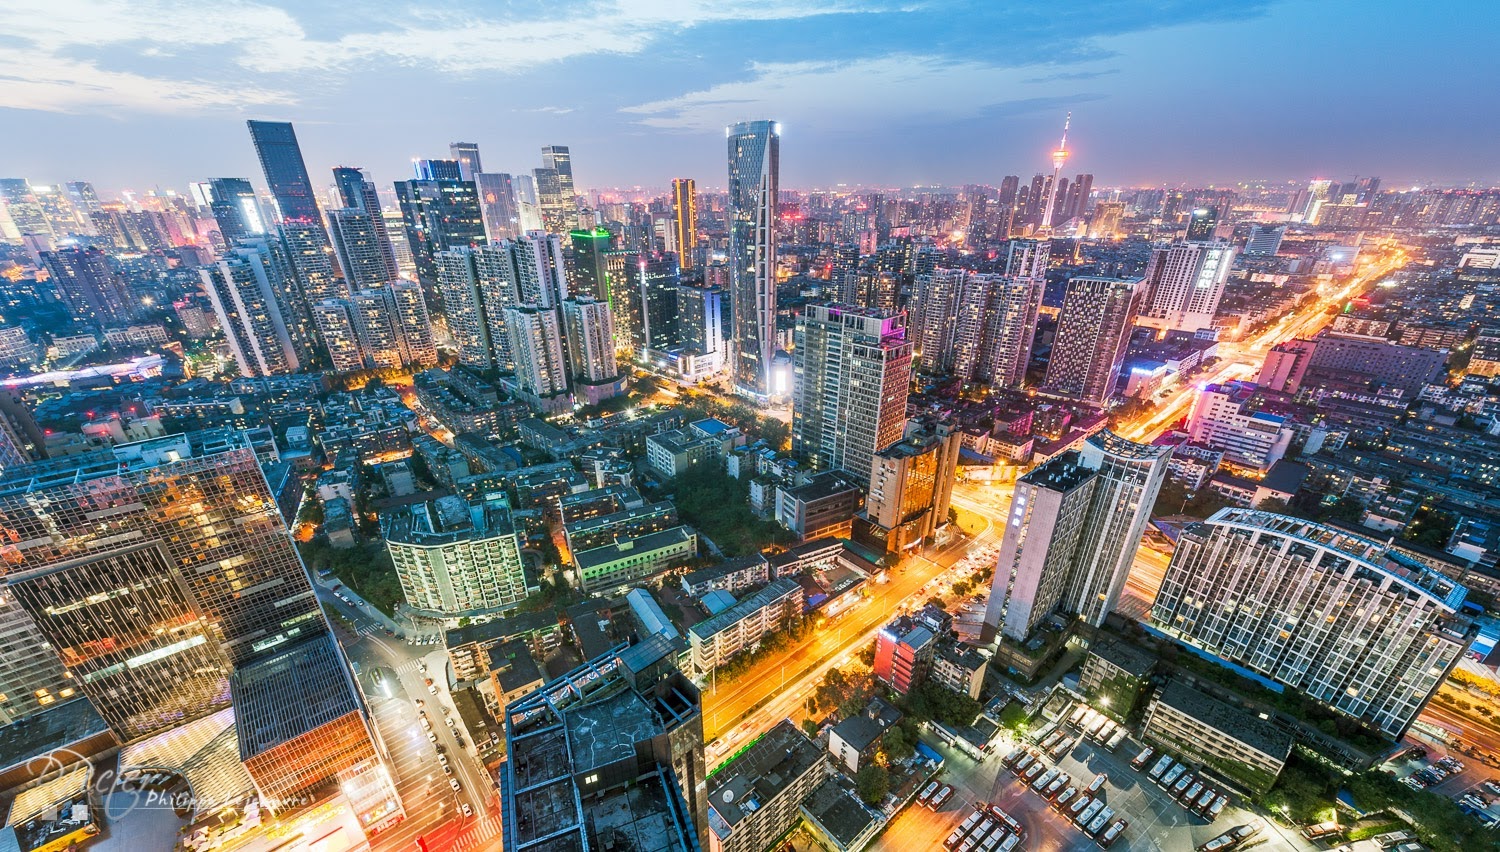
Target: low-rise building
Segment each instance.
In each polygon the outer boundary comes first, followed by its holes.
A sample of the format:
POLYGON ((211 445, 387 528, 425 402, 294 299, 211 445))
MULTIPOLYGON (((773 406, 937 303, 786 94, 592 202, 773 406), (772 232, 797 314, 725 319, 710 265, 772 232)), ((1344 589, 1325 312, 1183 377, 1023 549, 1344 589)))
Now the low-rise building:
POLYGON ((683 428, 651 435, 646 438, 646 461, 651 470, 664 479, 671 479, 696 466, 713 463, 717 443, 690 428, 683 428))
POLYGON ((691 528, 683 525, 575 553, 574 560, 583 590, 590 592, 601 593, 629 585, 688 560, 697 555, 697 535, 691 528))
POLYGON ((739 654, 756 646, 768 634, 778 629, 789 619, 801 615, 803 600, 803 588, 792 579, 783 577, 773 581, 763 589, 741 600, 732 607, 688 628, 694 670, 697 675, 705 675, 739 654))
POLYGON ((564 535, 569 551, 575 552, 597 548, 616 541, 633 538, 670 528, 679 524, 675 504, 665 500, 594 517, 564 523, 564 535))
POLYGON ((874 759, 886 732, 899 723, 904 716, 899 710, 878 697, 874 697, 863 711, 839 722, 829 733, 829 752, 837 763, 851 776, 874 759))
POLYGON ((1080 673, 1080 689, 1099 709, 1121 720, 1129 716, 1143 697, 1148 687, 1148 679, 1155 667, 1156 659, 1152 654, 1120 641, 1101 639, 1091 644, 1080 673))
POLYGON ((850 537, 853 519, 864 504, 864 490, 839 471, 825 471, 810 476, 800 485, 777 488, 777 520, 801 540, 828 537, 850 537))
POLYGON ((747 588, 767 583, 775 575, 766 556, 758 553, 751 555, 732 558, 717 565, 685 573, 681 579, 681 586, 685 594, 699 599, 713 591, 723 591, 735 593, 747 588))
POLYGON ((1292 735, 1246 710, 1233 706, 1174 678, 1161 690, 1150 705, 1142 728, 1144 738, 1190 762, 1202 763, 1213 773, 1254 793, 1263 793, 1273 785, 1291 752, 1295 740, 1292 735))
POLYGON ((989 661, 974 647, 966 643, 953 641, 940 643, 934 654, 929 675, 930 680, 955 692, 978 700, 981 692, 989 661))
POLYGON ((866 848, 886 823, 884 815, 866 806, 838 777, 829 777, 804 799, 801 808, 803 816, 811 833, 825 848, 840 852, 857 852, 866 848))
POLYGON ((706 852, 761 852, 796 825, 801 817, 800 804, 828 775, 828 755, 788 721, 782 721, 753 744, 716 771, 708 781, 708 815, 709 843, 706 852))

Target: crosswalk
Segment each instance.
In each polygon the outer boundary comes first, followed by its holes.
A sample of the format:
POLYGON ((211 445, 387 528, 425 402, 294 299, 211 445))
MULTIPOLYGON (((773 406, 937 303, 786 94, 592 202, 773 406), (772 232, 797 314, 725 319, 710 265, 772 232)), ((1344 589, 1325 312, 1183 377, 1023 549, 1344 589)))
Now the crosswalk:
POLYGON ((457 852, 465 852, 472 849, 500 849, 500 820, 496 817, 486 814, 469 826, 464 831, 455 841, 452 848, 457 852))
POLYGON ((399 674, 405 674, 419 671, 419 666, 420 660, 412 659, 399 664, 394 670, 399 674))
POLYGON ((356 635, 363 636, 369 635, 381 631, 382 627, 377 623, 373 622, 369 622, 359 626, 356 630, 356 635))

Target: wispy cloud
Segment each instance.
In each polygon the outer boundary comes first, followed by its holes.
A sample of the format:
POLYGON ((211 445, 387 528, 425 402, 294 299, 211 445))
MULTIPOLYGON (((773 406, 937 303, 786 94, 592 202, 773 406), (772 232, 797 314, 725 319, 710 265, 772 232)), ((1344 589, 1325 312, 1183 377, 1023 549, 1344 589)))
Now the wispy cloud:
POLYGON ((1001 111, 1020 112, 1051 107, 1061 100, 1085 100, 1098 96, 1085 92, 1060 93, 1036 74, 1036 67, 1009 68, 968 60, 955 60, 938 56, 905 54, 862 60, 751 64, 749 77, 673 97, 623 108, 648 126, 697 132, 711 131, 748 116, 774 118, 786 124, 818 125, 828 130, 860 120, 884 113, 890 123, 905 126, 926 121, 962 119, 1001 111))

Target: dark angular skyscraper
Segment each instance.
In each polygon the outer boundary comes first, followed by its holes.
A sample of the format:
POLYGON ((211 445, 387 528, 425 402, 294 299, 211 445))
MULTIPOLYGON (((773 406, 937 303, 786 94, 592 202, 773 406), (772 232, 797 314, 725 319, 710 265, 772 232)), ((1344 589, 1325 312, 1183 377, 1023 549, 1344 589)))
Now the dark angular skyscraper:
POLYGON ((733 382, 740 393, 762 398, 770 396, 770 370, 774 344, 776 305, 775 274, 775 228, 779 179, 779 124, 766 120, 739 123, 728 127, 728 211, 733 355, 732 370, 733 382))
POLYGON ((265 232, 253 188, 248 180, 241 178, 216 178, 209 181, 209 196, 210 208, 225 244, 232 247, 237 241, 265 232))
POLYGON ((319 213, 314 191, 291 123, 249 120, 247 124, 269 188, 277 206, 278 214, 282 220, 301 220, 320 222, 319 213))
POLYGON ((434 257, 438 251, 486 243, 486 238, 477 188, 473 181, 445 180, 403 180, 394 184, 418 278, 432 306, 436 304, 437 268, 434 257))

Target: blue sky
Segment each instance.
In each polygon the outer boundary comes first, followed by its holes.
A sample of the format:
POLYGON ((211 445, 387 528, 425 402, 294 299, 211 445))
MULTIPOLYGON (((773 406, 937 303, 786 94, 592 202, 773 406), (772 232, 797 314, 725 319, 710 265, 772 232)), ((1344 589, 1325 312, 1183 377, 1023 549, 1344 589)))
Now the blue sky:
POLYGON ((724 184, 723 125, 734 120, 769 117, 783 122, 782 185, 807 188, 837 184, 996 183, 1003 176, 1044 170, 1066 110, 1074 113, 1070 171, 1093 171, 1097 184, 1172 184, 1379 174, 1388 184, 1500 182, 1500 112, 1492 107, 1500 76, 1492 45, 1500 30, 1500 3, 1370 0, 1090 0, 941 2, 932 0, 579 0, 407 4, 334 0, 0 0, 0 172, 41 183, 87 178, 108 193, 220 176, 260 177, 243 122, 247 118, 294 120, 314 179, 325 183, 334 164, 368 167, 382 187, 408 176, 413 157, 445 156, 450 140, 478 141, 487 171, 521 171, 538 165, 541 144, 570 144, 579 186, 662 186, 673 176, 693 176, 706 188, 724 184))

